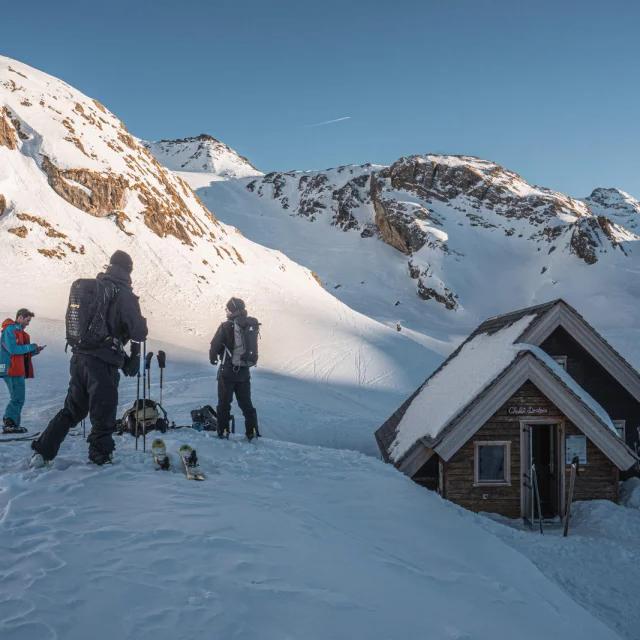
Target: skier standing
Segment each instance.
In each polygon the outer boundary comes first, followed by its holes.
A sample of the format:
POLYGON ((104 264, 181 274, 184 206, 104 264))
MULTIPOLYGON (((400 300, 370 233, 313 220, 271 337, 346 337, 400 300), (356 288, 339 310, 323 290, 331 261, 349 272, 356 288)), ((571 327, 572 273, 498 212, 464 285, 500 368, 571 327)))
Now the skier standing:
POLYGON ((32 356, 40 353, 44 348, 30 342, 30 336, 25 330, 35 314, 24 307, 17 312, 15 321, 7 319, 3 322, 2 327, 0 354, 0 377, 3 377, 9 391, 10 399, 3 416, 3 433, 24 433, 28 430, 21 426, 21 414, 25 399, 26 390, 25 379, 34 377, 33 373, 32 356))
MULTIPOLYGON (((234 394, 245 419, 246 436, 249 441, 259 435, 257 413, 251 401, 251 381, 250 368, 252 364, 243 359, 241 365, 238 360, 234 365, 234 353, 240 348, 244 354, 244 348, 237 344, 235 337, 236 332, 240 334, 246 329, 255 331, 256 339, 259 325, 256 319, 248 317, 244 301, 238 298, 232 297, 228 302, 225 308, 227 320, 220 325, 211 342, 209 355, 211 364, 215 365, 221 362, 217 377, 218 383, 218 403, 217 407, 218 435, 222 437, 229 434, 229 426, 231 406, 234 394)), ((257 344, 253 343, 255 352, 253 365, 257 359, 257 344)))
POLYGON ((70 430, 89 414, 92 428, 89 437, 89 459, 97 465, 109 464, 115 445, 112 435, 115 430, 118 401, 119 369, 127 376, 137 376, 140 364, 140 343, 147 338, 147 323, 140 310, 139 301, 132 291, 131 274, 134 265, 131 257, 123 251, 116 251, 112 256, 106 273, 97 275, 96 280, 78 280, 72 287, 67 315, 67 339, 72 348, 69 390, 63 407, 51 421, 45 431, 32 445, 34 452, 30 466, 38 467, 55 458, 61 444, 70 430), (88 304, 78 302, 86 290, 98 292, 88 304), (132 339, 130 356, 125 355, 124 346, 132 339), (90 316, 81 315, 84 307, 90 309, 90 316), (82 337, 71 340, 69 335, 82 337))

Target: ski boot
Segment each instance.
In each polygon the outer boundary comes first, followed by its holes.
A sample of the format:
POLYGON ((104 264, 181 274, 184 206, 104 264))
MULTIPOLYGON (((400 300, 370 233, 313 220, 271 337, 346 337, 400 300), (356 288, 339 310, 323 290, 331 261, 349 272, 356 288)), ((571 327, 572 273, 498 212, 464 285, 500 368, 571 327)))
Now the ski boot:
POLYGON ((251 442, 256 438, 260 437, 258 430, 254 428, 253 430, 247 432, 245 437, 248 442, 251 442))
POLYGON ((16 425, 12 418, 5 418, 3 422, 3 434, 14 434, 25 433, 28 431, 26 428, 16 425))
POLYGON ((113 464, 112 454, 105 451, 99 448, 94 446, 89 446, 89 454, 88 456, 90 461, 99 466, 109 465, 113 464))
POLYGON ((28 466, 32 469, 39 469, 44 467, 47 463, 42 456, 42 455, 37 452, 34 452, 28 466))
POLYGON ((226 428, 222 429, 217 429, 217 433, 219 438, 222 439, 229 439, 229 430, 226 428))

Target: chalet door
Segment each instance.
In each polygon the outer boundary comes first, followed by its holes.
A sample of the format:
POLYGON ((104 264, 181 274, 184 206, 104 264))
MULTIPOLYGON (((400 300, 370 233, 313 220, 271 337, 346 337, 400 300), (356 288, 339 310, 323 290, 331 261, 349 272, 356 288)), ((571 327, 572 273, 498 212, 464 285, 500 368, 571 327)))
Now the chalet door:
POLYGON ((522 425, 521 430, 521 512, 524 519, 532 528, 534 520, 534 504, 533 506, 534 494, 532 488, 532 440, 533 430, 530 425, 522 425))

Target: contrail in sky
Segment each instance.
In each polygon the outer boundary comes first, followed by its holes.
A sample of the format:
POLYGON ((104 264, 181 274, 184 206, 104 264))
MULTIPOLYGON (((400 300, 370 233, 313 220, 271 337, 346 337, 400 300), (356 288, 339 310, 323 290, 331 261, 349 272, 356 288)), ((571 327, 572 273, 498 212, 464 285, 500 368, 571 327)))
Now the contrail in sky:
POLYGON ((311 125, 308 125, 308 128, 322 126, 334 123, 351 119, 351 115, 347 117, 343 117, 323 122, 311 125))

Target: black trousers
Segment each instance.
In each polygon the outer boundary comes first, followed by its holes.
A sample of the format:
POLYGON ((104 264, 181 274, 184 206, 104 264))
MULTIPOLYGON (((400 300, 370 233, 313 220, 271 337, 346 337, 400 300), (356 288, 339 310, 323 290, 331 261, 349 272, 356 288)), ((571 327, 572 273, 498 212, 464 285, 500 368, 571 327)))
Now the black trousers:
POLYGON ((91 423, 91 431, 87 439, 91 446, 104 453, 109 454, 114 450, 115 446, 112 435, 115 430, 118 401, 118 388, 120 375, 117 367, 90 355, 73 354, 70 365, 70 383, 64 406, 50 422, 43 434, 32 444, 32 448, 43 456, 44 460, 52 460, 57 454, 60 446, 66 437, 70 429, 74 427, 89 414, 91 423))
POLYGON ((243 414, 245 422, 245 429, 247 434, 252 434, 254 429, 258 431, 257 413, 251 401, 251 383, 250 379, 238 381, 218 375, 218 398, 217 413, 218 427, 220 431, 226 430, 229 431, 229 425, 232 399, 235 393, 236 400, 243 414))

